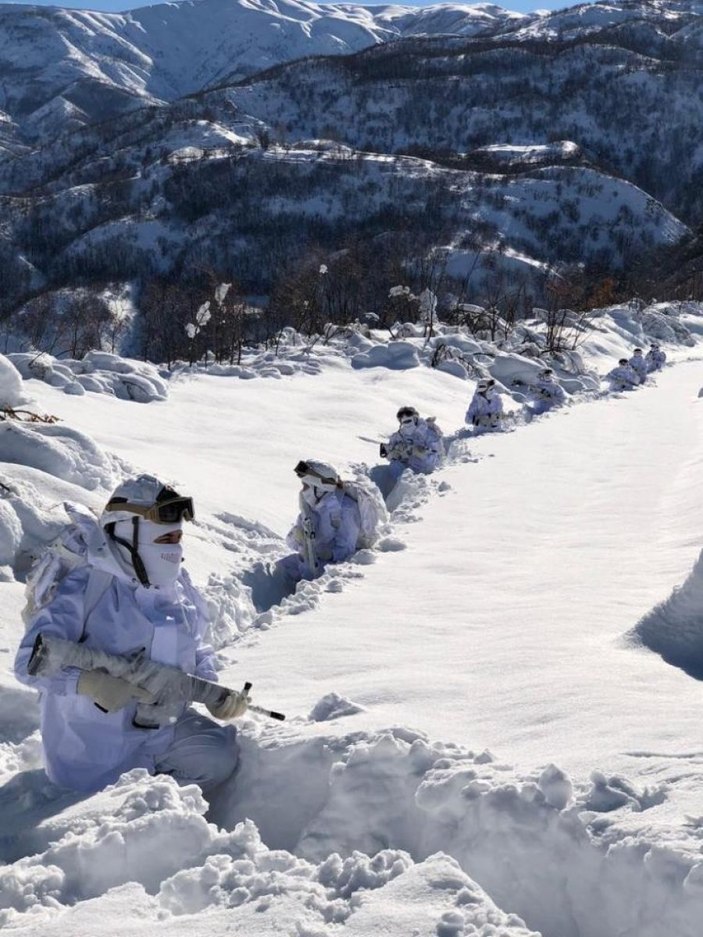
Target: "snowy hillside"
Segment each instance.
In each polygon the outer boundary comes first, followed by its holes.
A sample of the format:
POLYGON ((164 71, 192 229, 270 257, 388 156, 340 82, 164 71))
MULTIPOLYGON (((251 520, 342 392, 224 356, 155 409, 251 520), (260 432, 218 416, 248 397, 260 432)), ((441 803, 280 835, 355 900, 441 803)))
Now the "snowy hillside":
MULTIPOLYGON (((407 40, 366 50, 346 59, 298 62, 252 77, 227 92, 227 100, 276 129, 283 140, 325 136, 367 150, 413 153, 435 159, 464 158, 470 167, 474 151, 497 145, 522 146, 547 145, 559 140, 574 142, 591 163, 635 182, 685 220, 702 212, 696 196, 690 197, 692 179, 697 180, 701 165, 703 115, 697 91, 703 21, 699 15, 681 15, 681 20, 693 20, 691 30, 660 34, 670 18, 656 6, 659 19, 643 38, 634 26, 591 34, 586 28, 577 38, 503 34, 488 39, 426 38, 407 40)), ((521 169, 516 160, 513 173, 521 169)))
POLYGON ((21 374, 0 358, 0 403, 59 416, 56 424, 0 422, 0 719, 0 922, 10 934, 110 933, 324 937, 699 937, 702 908, 700 838, 700 596, 703 310, 698 304, 602 309, 577 352, 546 356, 543 325, 535 320, 500 347, 443 327, 430 346, 409 326, 401 340, 355 333, 307 350, 292 334, 278 355, 251 349, 237 368, 180 366, 169 374, 106 354, 66 363, 18 357, 21 374), (9 669, 21 631, 22 584, 29 557, 61 527, 65 498, 98 509, 120 477, 136 469, 159 472, 195 496, 196 522, 187 531, 186 562, 208 598, 223 682, 235 687, 251 679, 254 699, 288 714, 280 727, 252 715, 241 720, 242 762, 232 786, 208 807, 199 790, 136 770, 102 793, 83 799, 52 787, 41 773, 35 696, 15 682, 9 669), (379 544, 283 597, 268 567, 286 551, 283 537, 297 508, 296 461, 314 456, 374 474, 378 441, 395 429, 394 412, 408 402, 437 417, 449 444, 446 465, 432 477, 404 479, 388 501, 394 512, 379 544), (670 365, 633 393, 609 394, 599 379, 618 358, 654 337, 662 340, 670 365), (513 415, 505 433, 472 437, 462 421, 477 375, 495 377, 513 415), (529 420, 523 406, 525 385, 545 361, 553 366, 570 397, 563 409, 529 420), (428 367, 440 342, 461 353, 438 368, 428 367))
MULTIPOLYGON (((502 248, 526 258, 514 268, 517 275, 544 273, 548 264, 576 261, 589 264, 604 258, 620 268, 636 254, 677 243, 690 229, 639 188, 586 166, 543 165, 504 175, 448 168, 423 159, 365 152, 315 139, 290 146, 259 146, 252 121, 229 122, 223 122, 187 121, 171 127, 161 138, 162 153, 157 159, 150 136, 125 143, 114 156, 105 156, 106 146, 65 177, 51 181, 53 193, 37 203, 30 222, 21 203, 8 216, 29 253, 38 226, 43 230, 33 256, 41 275, 57 268, 72 277, 90 277, 98 282, 114 279, 148 279, 149 274, 197 273, 205 255, 216 268, 237 270, 237 280, 251 292, 269 294, 277 276, 293 265, 303 245, 323 243, 331 254, 356 236, 383 237, 394 224, 418 232, 418 242, 451 250, 456 273, 462 275, 455 259, 462 255, 467 270, 482 251, 492 252, 503 265, 502 248), (96 180, 108 177, 113 169, 126 179, 107 187, 96 180)), ((480 267, 474 277, 477 288, 484 273, 480 267)), ((532 290, 541 296, 537 277, 532 290)))

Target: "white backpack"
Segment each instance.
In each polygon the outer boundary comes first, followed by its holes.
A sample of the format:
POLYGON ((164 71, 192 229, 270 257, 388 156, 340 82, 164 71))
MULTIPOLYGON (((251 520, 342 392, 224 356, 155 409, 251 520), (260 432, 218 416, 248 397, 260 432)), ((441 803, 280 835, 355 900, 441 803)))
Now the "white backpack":
POLYGON ((388 514, 380 491, 377 486, 363 476, 357 475, 353 481, 343 481, 343 492, 357 502, 361 520, 361 528, 358 543, 358 549, 367 549, 373 547, 380 534, 380 527, 388 521, 388 514))
MULTIPOLYGON (((70 521, 59 535, 45 547, 33 563, 25 587, 25 604, 21 612, 25 627, 29 627, 36 615, 53 600, 62 581, 74 570, 87 565, 87 545, 89 537, 96 529, 96 519, 88 510, 79 505, 64 503, 64 508, 69 517, 70 521)), ((112 577, 109 573, 92 568, 86 587, 84 608, 86 620, 110 585, 112 577)))
POLYGON ((428 431, 428 440, 436 444, 437 446, 437 450, 441 455, 444 454, 443 432, 437 424, 435 416, 426 417, 425 421, 428 431))

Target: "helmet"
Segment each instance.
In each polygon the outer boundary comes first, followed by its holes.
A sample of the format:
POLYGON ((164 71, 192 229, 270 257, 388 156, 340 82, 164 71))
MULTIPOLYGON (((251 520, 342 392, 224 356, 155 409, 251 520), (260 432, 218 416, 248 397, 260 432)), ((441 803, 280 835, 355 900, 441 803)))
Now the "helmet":
POLYGON ((658 341, 653 341, 651 342, 650 343, 650 347, 655 350, 659 349, 660 346, 658 341))
POLYGON ((321 461, 308 459, 299 461, 294 470, 302 482, 322 491, 332 491, 336 489, 339 483, 340 479, 336 470, 330 465, 321 461))
POLYGON ((404 406, 399 409, 396 415, 399 422, 409 422, 411 421, 416 422, 419 417, 419 413, 414 407, 408 406, 404 406))
POLYGON ((621 365, 628 365, 629 363, 627 358, 620 358, 618 364, 621 365))
POLYGON ((485 392, 489 387, 489 381, 485 380, 479 380, 476 387, 477 392, 485 392))
POLYGON ((543 368, 539 373, 539 377, 546 378, 552 378, 554 373, 552 368, 543 368))
POLYGON ((642 349, 638 347, 637 346, 634 350, 634 354, 642 354, 642 349))
POLYGON ((176 582, 182 557, 181 548, 177 541, 167 540, 168 535, 181 531, 182 521, 195 518, 192 498, 179 495, 175 490, 152 475, 143 474, 123 481, 114 491, 102 512, 99 521, 113 544, 113 550, 127 567, 132 569, 143 586, 166 587, 176 582))

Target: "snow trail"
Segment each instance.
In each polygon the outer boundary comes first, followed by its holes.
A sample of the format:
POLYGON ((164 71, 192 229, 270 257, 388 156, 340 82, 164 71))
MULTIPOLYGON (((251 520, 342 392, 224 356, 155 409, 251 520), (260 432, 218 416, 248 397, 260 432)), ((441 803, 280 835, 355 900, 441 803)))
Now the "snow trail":
POLYGON ((557 759, 562 768, 583 772, 599 762, 629 772, 634 765, 625 752, 654 744, 661 751, 699 748, 699 686, 646 652, 629 647, 622 639, 641 617, 687 576, 703 541, 703 508, 692 484, 703 456, 703 401, 697 400, 701 366, 691 361, 669 369, 636 393, 609 398, 554 412, 511 434, 484 436, 470 442, 480 461, 473 465, 448 466, 441 475, 454 491, 425 505, 423 522, 402 529, 409 549, 383 558, 364 571, 364 581, 352 596, 323 602, 313 614, 303 613, 274 635, 236 655, 251 678, 285 671, 284 707, 306 713, 318 697, 332 688, 365 707, 364 725, 384 726, 402 720, 436 738, 450 738, 530 766, 557 759))

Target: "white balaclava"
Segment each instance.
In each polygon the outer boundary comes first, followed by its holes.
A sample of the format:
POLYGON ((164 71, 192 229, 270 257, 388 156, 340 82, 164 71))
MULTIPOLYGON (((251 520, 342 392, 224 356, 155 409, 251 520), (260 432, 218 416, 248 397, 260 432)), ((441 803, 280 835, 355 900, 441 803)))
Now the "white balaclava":
MULTIPOLYGON (((183 557, 183 546, 179 543, 155 543, 156 539, 170 533, 183 530, 181 524, 158 524, 139 517, 137 551, 144 565, 150 586, 159 589, 168 589, 174 585, 178 577, 183 557)), ((115 535, 131 544, 133 535, 132 521, 122 520, 115 523, 115 535)), ((129 569, 133 569, 131 557, 128 551, 118 543, 114 543, 122 561, 129 569)))
POLYGON ((315 507, 324 494, 336 490, 339 476, 333 466, 318 460, 306 460, 306 465, 309 473, 299 476, 304 486, 300 494, 301 498, 311 507, 315 507))
POLYGON ((308 483, 303 488, 300 495, 304 502, 314 508, 322 495, 321 490, 318 495, 318 491, 317 488, 308 483))

